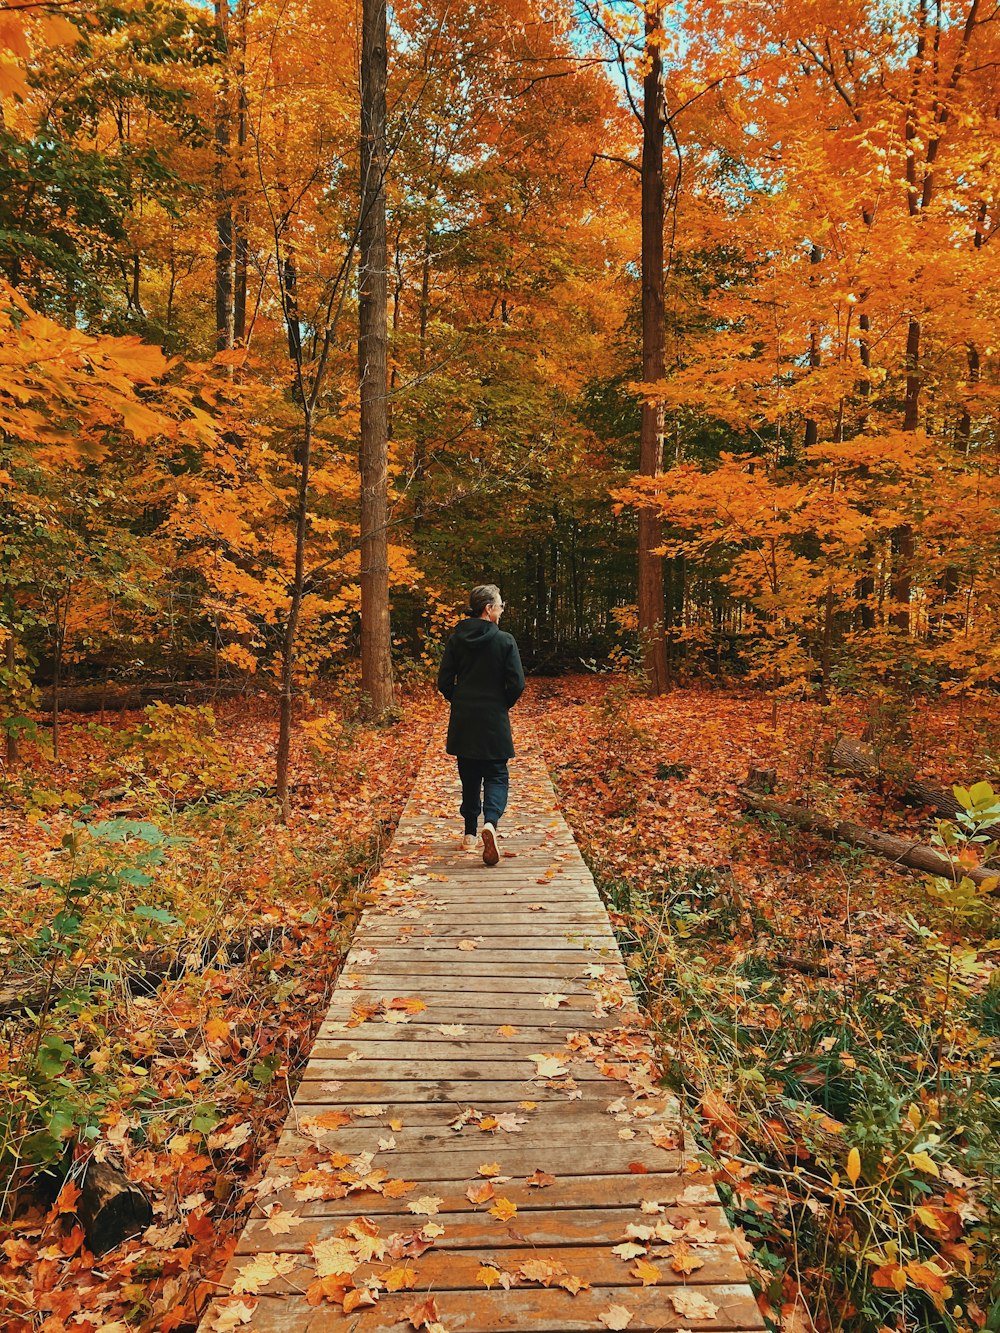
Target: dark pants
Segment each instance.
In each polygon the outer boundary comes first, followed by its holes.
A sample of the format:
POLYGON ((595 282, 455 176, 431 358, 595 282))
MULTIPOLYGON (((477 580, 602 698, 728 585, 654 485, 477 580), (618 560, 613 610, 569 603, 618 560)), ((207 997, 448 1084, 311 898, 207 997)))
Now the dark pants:
POLYGON ((478 817, 482 809, 485 822, 497 825, 507 805, 509 778, 506 760, 487 760, 458 757, 457 764, 462 786, 462 803, 460 809, 465 821, 465 833, 476 834, 478 817))

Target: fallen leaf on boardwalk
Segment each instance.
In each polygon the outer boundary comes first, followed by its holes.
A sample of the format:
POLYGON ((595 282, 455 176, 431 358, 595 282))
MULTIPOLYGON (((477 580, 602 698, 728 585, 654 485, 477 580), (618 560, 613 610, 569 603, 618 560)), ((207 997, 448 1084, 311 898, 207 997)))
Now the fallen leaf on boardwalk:
POLYGON ((286 1234, 295 1227, 301 1225, 304 1219, 290 1212, 284 1211, 278 1211, 271 1214, 263 1224, 263 1229, 267 1231, 272 1235, 281 1235, 286 1234))
POLYGON ((458 942, 456 946, 459 951, 472 951, 476 949, 477 945, 473 940, 465 939, 458 942))
POLYGON ((478 1169, 478 1175, 489 1178, 496 1177, 502 1174, 502 1167, 499 1162, 483 1163, 478 1169))
POLYGON ((664 1209, 663 1205, 653 1200, 642 1200, 640 1206, 641 1211, 645 1214, 654 1215, 662 1213, 664 1209))
POLYGON ((537 1168, 530 1176, 526 1177, 526 1185, 529 1187, 535 1187, 542 1188, 556 1184, 556 1177, 537 1168))
POLYGON ((402 1011, 409 1014, 415 1014, 423 1011, 427 1009, 427 1005, 425 1001, 418 997, 409 996, 411 997, 396 997, 391 1000, 389 1006, 390 1010, 402 1011))
POLYGON ((652 1142, 655 1146, 665 1150, 675 1150, 678 1146, 678 1140, 676 1135, 671 1130, 654 1130, 651 1126, 649 1132, 652 1142))
POLYGON ((548 1009, 556 1009, 568 1001, 568 996, 563 994, 555 993, 550 993, 541 996, 541 1006, 548 1009))
POLYGON ((500 1270, 490 1265, 483 1265, 478 1270, 476 1276, 476 1281, 490 1289, 498 1283, 501 1275, 500 1270))
POLYGON ((389 1024, 398 1025, 409 1023, 412 1019, 412 1015, 406 1012, 399 1010, 393 1010, 386 1013, 384 1017, 384 1021, 389 1024))
POLYGON ((385 1182, 382 1188, 382 1193, 385 1197, 392 1198, 399 1198, 408 1193, 416 1186, 416 1182, 399 1179, 393 1179, 385 1182))
POLYGON ((255 1294, 274 1279, 291 1271, 297 1265, 295 1256, 275 1253, 261 1253, 240 1268, 231 1290, 234 1295, 247 1294, 255 1294))
POLYGON ((510 1200, 504 1197, 498 1197, 494 1206, 487 1211, 502 1221, 508 1221, 517 1214, 517 1206, 510 1200))
POLYGON ((499 1126, 499 1121, 497 1117, 489 1115, 479 1120, 478 1125, 479 1129, 483 1131, 490 1132, 496 1130, 499 1126))
POLYGON ((598 1314, 598 1320, 610 1330, 620 1330, 626 1328, 632 1319, 633 1315, 626 1307, 615 1304, 605 1311, 598 1314))
POLYGON ((715 1319, 718 1313, 718 1307, 692 1288, 683 1288, 667 1292, 677 1314, 687 1318, 702 1319, 715 1319))
POLYGON ((396 1146, 396 1141, 393 1135, 386 1137, 380 1137, 378 1140, 378 1151, 382 1152, 386 1152, 394 1150, 396 1146))
POLYGON ((567 1073, 567 1066, 561 1058, 555 1055, 537 1054, 532 1054, 529 1058, 536 1063, 536 1076, 546 1078, 561 1077, 567 1073))
POLYGON ((353 1107, 353 1115, 363 1118, 381 1117, 386 1111, 386 1105, 368 1104, 370 1105, 364 1105, 353 1107))
MULTIPOLYGON (((216 1314, 211 1318, 206 1326, 210 1333, 230 1333, 239 1326, 247 1323, 251 1319, 256 1308, 257 1301, 252 1306, 240 1301, 225 1304, 219 1303, 216 1314)), ((123 1330, 129 1326, 122 1324, 123 1330)))
POLYGON ((424 1196, 408 1203, 407 1208, 411 1213, 431 1216, 436 1215, 439 1211, 443 1199, 437 1196, 424 1196))
POLYGON ((645 1259, 638 1259, 633 1268, 629 1270, 630 1275, 639 1279, 643 1286, 656 1284, 662 1276, 661 1271, 655 1264, 645 1259))
POLYGON ((546 1286, 550 1285, 555 1279, 566 1275, 566 1270, 564 1265, 540 1258, 525 1261, 518 1266, 516 1270, 517 1275, 523 1280, 539 1282, 546 1286))
POLYGON ((489 1180, 480 1185, 470 1185, 466 1192, 466 1196, 470 1202, 477 1205, 493 1198, 495 1193, 494 1186, 489 1180))
POLYGON ((569 1275, 559 1280, 556 1285, 568 1291, 571 1295, 575 1296, 580 1290, 590 1290, 590 1283, 574 1275, 569 1275))
POLYGON ((349 1281, 340 1276, 330 1276, 316 1279, 309 1284, 306 1291, 306 1299, 308 1304, 312 1306, 318 1306, 325 1300, 341 1305, 349 1289, 349 1281))
POLYGON ((436 1322, 438 1318, 438 1312, 435 1298, 431 1295, 426 1300, 411 1307, 403 1314, 402 1319, 409 1323, 413 1328, 418 1330, 436 1322))
POLYGON ((392 1292, 411 1289, 415 1286, 417 1275, 415 1268, 407 1266, 401 1266, 388 1270, 384 1275, 384 1280, 387 1291, 392 1292))
POLYGON ((612 1248, 612 1252, 622 1259, 627 1261, 645 1255, 647 1251, 646 1247, 632 1241, 624 1242, 612 1248))
POLYGON ((360 1288, 346 1292, 342 1303, 345 1314, 351 1313, 358 1308, 373 1306, 377 1303, 378 1297, 376 1293, 367 1288, 360 1288))
POLYGON ((444 1234, 445 1228, 437 1223, 429 1222, 423 1226, 420 1235, 432 1240, 444 1234))
POLYGON ((655 1234, 654 1227, 646 1224, 630 1223, 626 1227, 626 1236, 630 1239, 648 1242, 652 1240, 655 1234))
POLYGON ((345 1238, 336 1237, 316 1242, 310 1247, 316 1264, 318 1276, 323 1277, 337 1275, 349 1277, 357 1266, 358 1260, 355 1249, 345 1238))
POLYGON ((466 1028, 464 1024, 460 1023, 454 1024, 442 1024, 438 1026, 438 1030, 442 1035, 449 1036, 459 1036, 466 1032, 466 1028))
POLYGON ((524 1100, 518 1103, 518 1109, 529 1111, 533 1111, 537 1109, 537 1102, 529 1100, 524 1100))
POLYGON ((527 1118, 518 1116, 513 1112, 507 1112, 495 1117, 497 1127, 506 1132, 520 1132, 521 1126, 527 1123, 527 1118))
POLYGON ((502 1024, 496 1030, 498 1035, 507 1038, 511 1037, 517 1034, 518 1030, 516 1027, 508 1024, 502 1024))
POLYGON ((334 1109, 320 1111, 301 1123, 311 1123, 322 1127, 327 1130, 334 1130, 350 1123, 352 1118, 350 1113, 334 1109))
POLYGON ((618 1130, 618 1138, 623 1141, 628 1141, 633 1140, 636 1136, 635 1130, 626 1127, 618 1130))
POLYGON ((695 1255, 687 1243, 682 1241, 676 1245, 671 1254, 671 1261, 670 1265, 674 1272, 685 1275, 689 1274, 704 1266, 704 1260, 695 1255))
POLYGON ((533 903, 528 905, 528 910, 533 911, 539 911, 546 910, 545 905, 540 903, 533 903))

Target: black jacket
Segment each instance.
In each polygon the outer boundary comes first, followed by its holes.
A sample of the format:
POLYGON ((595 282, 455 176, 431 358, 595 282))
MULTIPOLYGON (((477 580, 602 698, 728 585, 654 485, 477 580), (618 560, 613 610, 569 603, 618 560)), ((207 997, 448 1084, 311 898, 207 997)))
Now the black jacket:
POLYGON ((520 697, 525 687, 525 678, 516 642, 512 636, 487 619, 470 617, 462 621, 448 639, 438 675, 438 689, 451 704, 446 752, 461 757, 503 761, 514 756, 508 711, 520 697))

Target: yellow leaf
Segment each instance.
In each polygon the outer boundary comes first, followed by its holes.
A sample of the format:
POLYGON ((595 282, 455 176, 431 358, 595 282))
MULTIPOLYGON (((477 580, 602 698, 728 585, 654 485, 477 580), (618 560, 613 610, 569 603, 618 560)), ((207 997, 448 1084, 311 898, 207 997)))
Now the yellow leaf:
POLYGON ((510 1200, 504 1197, 498 1197, 496 1202, 493 1207, 488 1210, 490 1214, 498 1218, 498 1220, 505 1221, 509 1220, 517 1214, 517 1206, 510 1200))
POLYGON ((861 1162, 859 1150, 854 1146, 849 1152, 846 1165, 846 1173, 852 1185, 856 1184, 861 1172, 861 1162))
POLYGON ((490 1265, 485 1265, 480 1267, 476 1275, 477 1281, 489 1289, 495 1285, 500 1277, 500 1270, 490 1265))
POLYGON ((938 1166, 925 1150, 921 1150, 917 1152, 905 1154, 912 1168, 938 1178, 940 1173, 938 1166))

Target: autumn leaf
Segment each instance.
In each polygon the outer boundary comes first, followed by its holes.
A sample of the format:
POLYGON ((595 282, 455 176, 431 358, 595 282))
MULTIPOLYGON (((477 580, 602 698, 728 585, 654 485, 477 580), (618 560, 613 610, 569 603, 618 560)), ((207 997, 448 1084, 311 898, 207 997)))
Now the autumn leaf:
POLYGON ((425 1300, 409 1308, 402 1314, 402 1320, 408 1322, 413 1328, 418 1330, 434 1324, 438 1322, 439 1316, 435 1298, 430 1296, 425 1300))
POLYGON ((856 1147, 852 1147, 848 1154, 846 1165, 846 1174, 852 1186, 856 1184, 861 1172, 861 1163, 860 1152, 856 1147))
POLYGON ((517 1034, 518 1030, 516 1027, 508 1024, 503 1024, 496 1029, 497 1035, 506 1038, 512 1037, 517 1034))
POLYGON ((498 1162, 490 1162, 479 1165, 478 1175, 489 1178, 496 1177, 502 1174, 502 1165, 498 1162))
POLYGON ((695 1255, 687 1243, 683 1241, 677 1243, 671 1252, 670 1265, 674 1272, 684 1275, 688 1275, 704 1266, 704 1260, 695 1255))
POLYGON ((673 1289, 667 1293, 676 1313, 684 1318, 714 1320, 718 1314, 718 1307, 696 1290, 687 1288, 673 1289))
POLYGON ((228 1039, 231 1029, 228 1022, 220 1018, 212 1018, 206 1021, 204 1028, 206 1041, 210 1044, 218 1044, 228 1039))
POLYGON ((234 1295, 247 1294, 255 1294, 279 1277, 289 1273, 296 1265, 296 1256, 266 1252, 257 1255, 250 1261, 239 1268, 238 1273, 231 1290, 234 1295))
POLYGON ((940 1177, 940 1171, 938 1165, 924 1149, 911 1153, 907 1151, 906 1156, 910 1166, 919 1171, 934 1177, 940 1177))
POLYGON ((530 1176, 526 1177, 526 1185, 530 1187, 543 1188, 556 1184, 556 1176, 537 1168, 530 1176))
POLYGON ((490 1265, 483 1265, 478 1270, 476 1276, 477 1282, 489 1289, 496 1285, 500 1277, 500 1270, 490 1265))
POLYGON ((534 1054, 529 1057, 536 1064, 536 1076, 543 1078, 550 1078, 561 1077, 568 1072, 567 1067, 561 1057, 553 1055, 539 1054, 534 1054))
POLYGON ((416 1214, 432 1216, 437 1214, 444 1199, 437 1196, 423 1196, 406 1204, 408 1211, 416 1214))
POLYGON ((556 1009, 563 1004, 568 1002, 568 996, 564 994, 554 993, 550 993, 541 995, 541 1006, 548 1009, 556 1009))
POLYGON ((629 1271, 630 1275, 640 1280, 643 1286, 652 1285, 659 1281, 662 1275, 660 1270, 655 1264, 643 1259, 638 1259, 635 1265, 629 1271))
POLYGON ((242 1301, 220 1301, 216 1303, 215 1312, 207 1321, 206 1328, 211 1333, 231 1333, 240 1326, 249 1322, 254 1313, 257 1303, 249 1304, 242 1301))
POLYGON ((492 1215, 502 1221, 508 1221, 517 1214, 517 1208, 515 1204, 505 1197, 498 1197, 495 1204, 487 1211, 492 1215))
POLYGON ((470 1185, 466 1192, 466 1196, 470 1202, 476 1205, 483 1203, 494 1197, 495 1192, 493 1184, 488 1180, 480 1185, 470 1185))
POLYGON ((633 1317, 633 1313, 620 1304, 613 1304, 606 1310, 598 1314, 598 1320, 607 1328, 613 1330, 626 1329, 633 1317))
POLYGON ((410 1192, 416 1187, 417 1182, 400 1179, 389 1179, 383 1184, 381 1192, 386 1198, 399 1198, 410 1192))
POLYGON ((470 939, 463 939, 457 943, 456 947, 458 950, 467 952, 475 950, 477 947, 476 942, 470 939))
POLYGON ((383 1276, 387 1292, 391 1292, 412 1289, 416 1282, 417 1274, 415 1269, 405 1265, 389 1269, 383 1276))
POLYGON ((411 1015, 419 1013, 427 1009, 427 1004, 422 998, 410 996, 412 997, 397 997, 392 999, 389 1003, 389 1009, 404 1012, 411 1015))

